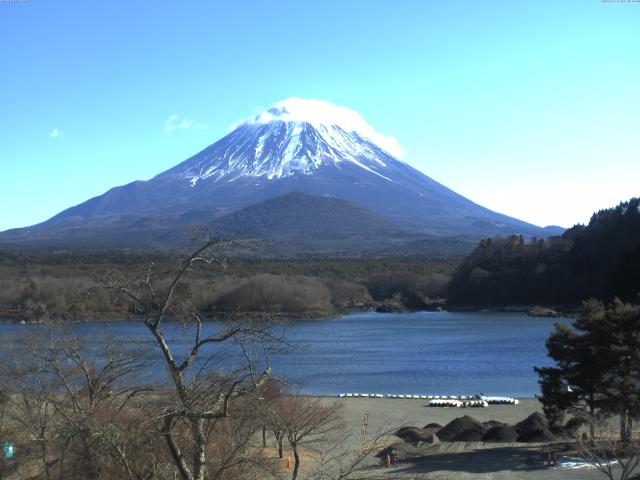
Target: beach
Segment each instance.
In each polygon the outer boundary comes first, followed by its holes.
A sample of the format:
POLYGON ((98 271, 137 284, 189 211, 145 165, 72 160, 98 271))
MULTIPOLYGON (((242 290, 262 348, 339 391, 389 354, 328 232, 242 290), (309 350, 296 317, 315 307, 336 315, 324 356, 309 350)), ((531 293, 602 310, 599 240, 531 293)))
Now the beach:
MULTIPOLYGON (((380 465, 380 459, 374 458, 368 463, 382 478, 415 480, 520 479, 527 480, 594 479, 603 478, 601 473, 592 467, 570 468, 567 463, 574 458, 569 441, 550 444, 515 443, 451 442, 432 445, 425 449, 425 455, 415 461, 385 467, 380 465), (550 451, 555 451, 563 466, 549 468, 546 463, 550 451)), ((359 398, 341 399, 324 397, 317 400, 327 404, 342 403, 344 419, 348 429, 356 433, 351 437, 354 447, 366 438, 363 434, 363 423, 367 423, 366 427, 368 435, 402 426, 412 426, 423 427, 430 423, 446 424, 457 417, 468 415, 481 422, 492 420, 514 424, 535 412, 541 412, 541 404, 535 399, 520 399, 519 405, 491 405, 486 408, 444 408, 428 407, 425 400, 414 400, 359 398)), ((386 443, 402 442, 398 437, 391 436, 386 443)))
POLYGON ((373 429, 382 428, 386 425, 400 426, 407 425, 422 427, 429 423, 435 422, 444 425, 454 419, 463 415, 468 415, 482 422, 490 420, 496 420, 511 424, 519 422, 535 411, 542 412, 541 404, 535 399, 520 399, 519 405, 490 405, 485 408, 449 408, 427 407, 428 400, 408 399, 392 399, 356 398, 338 399, 326 398, 327 402, 341 402, 344 406, 344 417, 349 426, 356 429, 361 428, 364 414, 369 413, 369 427, 373 429))

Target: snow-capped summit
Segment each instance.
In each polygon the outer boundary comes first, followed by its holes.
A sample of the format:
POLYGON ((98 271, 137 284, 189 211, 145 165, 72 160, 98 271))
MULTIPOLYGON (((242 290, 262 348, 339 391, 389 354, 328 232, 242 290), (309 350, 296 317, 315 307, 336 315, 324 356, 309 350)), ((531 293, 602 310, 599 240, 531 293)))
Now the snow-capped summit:
POLYGON ((171 174, 182 174, 194 186, 202 180, 233 181, 243 177, 262 177, 270 179, 302 175, 311 175, 323 166, 335 166, 346 162, 386 179, 385 170, 389 158, 402 155, 402 151, 394 138, 381 135, 357 113, 345 107, 337 106, 325 101, 291 98, 277 103, 267 110, 238 124, 230 134, 197 156, 170 170, 171 174))
POLYGON ((359 113, 343 106, 339 106, 323 100, 307 99, 293 97, 277 103, 267 110, 241 123, 254 123, 262 124, 276 121, 308 123, 319 130, 331 130, 331 127, 338 127, 343 131, 350 133, 355 133, 375 144, 397 158, 404 158, 404 152, 395 137, 383 135, 365 121, 359 113))
MULTIPOLYGON (((138 181, 118 187, 62 212, 41 225, 26 230, 28 234, 55 239, 68 234, 79 235, 92 231, 101 242, 107 239, 124 243, 131 241, 132 231, 138 241, 146 236, 170 243, 175 225, 196 223, 209 226, 219 217, 255 206, 250 215, 241 215, 244 224, 255 222, 265 227, 252 232, 273 231, 274 209, 286 209, 277 213, 291 216, 287 224, 307 225, 346 215, 345 204, 322 200, 340 199, 349 202, 349 215, 369 209, 368 219, 382 218, 406 232, 408 245, 420 239, 412 235, 449 235, 471 238, 512 234, 545 237, 553 233, 531 224, 494 212, 472 202, 398 159, 401 152, 395 139, 379 133, 355 111, 323 101, 292 98, 278 103, 265 111, 240 123, 227 135, 185 161, 147 181, 138 181), (294 191, 316 198, 305 203, 325 212, 324 217, 311 211, 285 207, 307 197, 287 195, 294 191), (265 205, 265 201, 283 196, 285 200, 265 205), (341 208, 343 213, 330 214, 332 208, 341 208)), ((22 238, 24 231, 16 231, 11 238, 22 238)), ((369 242, 372 229, 362 234, 369 242)))

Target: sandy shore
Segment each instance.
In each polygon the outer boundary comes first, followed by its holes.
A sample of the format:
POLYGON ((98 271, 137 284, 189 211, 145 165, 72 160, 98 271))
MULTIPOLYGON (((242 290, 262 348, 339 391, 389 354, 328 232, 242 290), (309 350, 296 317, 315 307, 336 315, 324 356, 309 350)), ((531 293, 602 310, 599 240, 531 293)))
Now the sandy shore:
POLYGON ((386 425, 408 425, 422 427, 429 423, 434 422, 444 425, 454 419, 463 415, 469 415, 480 421, 495 420, 511 424, 516 423, 536 411, 542 411, 540 403, 534 399, 522 399, 518 405, 491 405, 486 408, 446 408, 426 407, 428 400, 378 399, 365 398, 349 399, 339 399, 327 398, 322 401, 343 403, 345 420, 349 426, 357 429, 362 427, 363 415, 369 413, 369 426, 374 429, 382 428, 386 425))
MULTIPOLYGON (((416 462, 389 467, 373 467, 376 463, 371 461, 372 467, 385 478, 414 480, 431 479, 435 480, 506 479, 540 480, 545 479, 594 479, 603 478, 601 473, 592 468, 573 469, 565 467, 548 468, 545 464, 549 450, 556 450, 560 459, 571 456, 566 444, 545 445, 541 444, 487 444, 480 442, 466 443, 443 443, 429 447, 428 452, 416 462)), ((536 399, 522 399, 519 405, 493 405, 486 408, 470 408, 464 409, 427 407, 425 400, 375 399, 363 398, 353 399, 321 398, 322 403, 342 403, 344 407, 344 420, 348 428, 356 433, 353 438, 354 446, 361 439, 364 416, 368 414, 367 429, 371 433, 392 427, 407 425, 422 427, 429 423, 434 422, 444 425, 455 418, 464 415, 469 415, 480 421, 494 420, 514 424, 536 411, 541 411, 541 404, 536 399)), ((390 442, 401 441, 395 437, 391 437, 390 442)))

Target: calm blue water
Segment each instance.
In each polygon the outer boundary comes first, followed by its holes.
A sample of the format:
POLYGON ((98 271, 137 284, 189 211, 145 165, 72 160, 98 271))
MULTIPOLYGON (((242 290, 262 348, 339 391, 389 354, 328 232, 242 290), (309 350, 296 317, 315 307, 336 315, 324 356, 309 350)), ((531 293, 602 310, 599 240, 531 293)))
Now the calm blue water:
MULTIPOLYGON (((544 343, 553 328, 554 319, 529 318, 522 314, 490 313, 441 313, 419 312, 404 314, 359 313, 344 316, 339 319, 289 322, 283 325, 290 346, 286 352, 272 354, 270 360, 274 374, 284 377, 305 393, 334 395, 341 392, 419 394, 465 394, 508 395, 531 398, 538 393, 537 377, 532 368, 549 364, 544 343)), ((147 341, 150 335, 140 322, 126 321, 114 323, 91 323, 74 325, 73 330, 90 342, 97 342, 100 337, 106 334, 118 337, 122 343, 147 341)), ((39 326, 0 324, 0 344, 18 341, 27 331, 43 329, 39 326)), ((166 325, 178 351, 186 352, 188 331, 176 325, 166 325)), ((162 376, 161 369, 154 369, 147 378, 162 376)), ((213 330, 218 324, 211 323, 206 327, 213 330)))

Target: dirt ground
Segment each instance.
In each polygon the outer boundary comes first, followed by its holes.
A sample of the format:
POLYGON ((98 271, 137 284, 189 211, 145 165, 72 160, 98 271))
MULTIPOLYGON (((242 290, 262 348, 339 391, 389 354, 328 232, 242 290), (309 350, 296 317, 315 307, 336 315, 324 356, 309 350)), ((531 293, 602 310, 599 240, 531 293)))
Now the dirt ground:
MULTIPOLYGON (((572 468, 570 463, 576 459, 570 445, 566 443, 546 444, 524 444, 520 443, 498 444, 489 444, 481 442, 457 443, 442 443, 430 446, 423 456, 410 463, 403 463, 389 467, 379 466, 377 459, 372 459, 369 465, 385 478, 413 480, 521 479, 525 480, 562 479, 579 479, 584 480, 606 478, 593 467, 572 468), (560 466, 549 468, 546 463, 549 451, 556 451, 560 466)), ((405 425, 424 427, 427 423, 435 422, 443 425, 462 415, 469 415, 480 421, 494 420, 514 424, 536 411, 541 411, 541 406, 536 399, 523 399, 519 405, 493 405, 486 408, 469 408, 465 409, 426 407, 426 400, 380 399, 361 398, 351 399, 321 398, 320 402, 329 403, 342 402, 346 426, 357 434, 352 437, 355 446, 359 439, 365 438, 362 434, 364 422, 368 434, 405 425)), ((401 441, 395 437, 391 437, 390 442, 401 441)))

